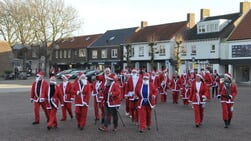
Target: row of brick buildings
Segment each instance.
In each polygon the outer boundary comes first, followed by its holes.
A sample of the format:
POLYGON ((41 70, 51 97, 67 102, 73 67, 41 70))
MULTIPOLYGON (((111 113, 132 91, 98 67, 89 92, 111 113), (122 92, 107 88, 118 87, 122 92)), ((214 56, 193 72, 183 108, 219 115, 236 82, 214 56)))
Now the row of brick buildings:
MULTIPOLYGON (((251 60, 251 35, 251 13, 250 8, 251 4, 248 2, 240 2, 240 12, 221 15, 211 16, 209 9, 201 9, 200 20, 196 24, 195 19, 195 14, 191 13, 187 13, 187 19, 183 21, 149 26, 146 21, 142 21, 139 27, 133 27, 121 29, 109 30, 102 34, 87 35, 57 40, 57 47, 50 48, 50 54, 48 59, 50 67, 63 69, 74 68, 81 68, 102 69, 107 66, 111 67, 113 71, 118 72, 128 66, 139 68, 143 68, 149 71, 154 67, 154 69, 161 69, 164 67, 169 69, 171 74, 175 69, 177 61, 177 54, 180 58, 180 73, 188 69, 199 69, 208 66, 220 73, 231 72, 236 77, 236 81, 250 83, 251 75, 251 69, 249 63, 251 60)), ((44 57, 40 55, 37 50, 41 50, 41 46, 30 48, 27 55, 27 65, 31 67, 33 71, 44 67, 44 57)), ((13 64, 18 65, 15 61, 13 64)))

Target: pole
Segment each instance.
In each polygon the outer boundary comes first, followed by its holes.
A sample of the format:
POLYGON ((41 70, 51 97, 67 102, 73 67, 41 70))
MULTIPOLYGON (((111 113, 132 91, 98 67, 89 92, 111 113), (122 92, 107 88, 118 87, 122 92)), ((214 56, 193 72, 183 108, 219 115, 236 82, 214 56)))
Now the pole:
POLYGON ((154 110, 155 119, 156 129, 158 132, 159 128, 158 127, 157 114, 155 107, 153 110, 154 110))
POLYGON ((122 123, 123 127, 125 127, 125 125, 120 113, 119 112, 117 107, 116 109, 117 113, 122 123))

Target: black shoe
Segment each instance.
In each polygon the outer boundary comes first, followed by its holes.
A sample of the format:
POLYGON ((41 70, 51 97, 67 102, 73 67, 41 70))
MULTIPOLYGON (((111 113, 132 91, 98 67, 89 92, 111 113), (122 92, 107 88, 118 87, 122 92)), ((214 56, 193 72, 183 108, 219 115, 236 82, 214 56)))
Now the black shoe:
POLYGON ((82 127, 78 128, 82 131, 84 128, 82 127))
POLYGON ((200 126, 197 124, 194 126, 197 128, 200 126))
POLYGON ((38 122, 36 122, 36 121, 31 124, 35 125, 40 123, 38 122))
POLYGON ((224 128, 228 128, 228 120, 226 120, 224 122, 225 124, 224 128))
POLYGON ((49 130, 53 127, 48 126, 47 125, 47 129, 49 130))
POLYGON ((140 134, 141 133, 145 132, 143 130, 139 130, 140 134))
POLYGON ((73 115, 70 115, 71 119, 73 119, 73 115))

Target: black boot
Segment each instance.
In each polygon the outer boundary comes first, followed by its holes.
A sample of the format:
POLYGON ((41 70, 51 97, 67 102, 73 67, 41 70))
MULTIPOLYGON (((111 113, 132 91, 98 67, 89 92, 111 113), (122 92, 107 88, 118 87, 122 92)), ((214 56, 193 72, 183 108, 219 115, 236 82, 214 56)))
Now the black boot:
POLYGON ((231 119, 228 120, 228 125, 232 124, 231 123, 231 119))
POLYGON ((228 120, 224 120, 225 125, 224 128, 228 128, 228 120))

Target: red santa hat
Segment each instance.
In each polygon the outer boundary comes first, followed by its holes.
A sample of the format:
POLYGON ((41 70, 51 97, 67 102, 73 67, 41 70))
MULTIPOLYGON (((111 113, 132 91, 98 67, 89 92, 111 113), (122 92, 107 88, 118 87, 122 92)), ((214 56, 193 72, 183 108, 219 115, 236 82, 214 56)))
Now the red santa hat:
POLYGON ((227 78, 232 79, 232 75, 229 73, 225 73, 224 76, 229 77, 227 78))
POLYGON ((64 75, 62 75, 62 79, 64 79, 69 80, 70 76, 71 75, 66 74, 64 75))
POLYGON ((114 81, 115 79, 115 75, 113 73, 109 74, 106 78, 106 79, 114 81))
POLYGON ((136 72, 137 74, 138 71, 135 67, 134 69, 133 67, 132 72, 136 72))
POLYGON ((204 78, 203 75, 202 75, 199 73, 196 74, 196 76, 200 77, 204 82, 204 78))
POLYGON ((104 77, 102 73, 97 75, 96 76, 96 80, 99 80, 100 81, 104 79, 104 77))
POLYGON ((151 74, 155 74, 156 72, 153 70, 152 69, 151 74))
POLYGON ((82 77, 86 78, 85 74, 81 72, 79 72, 78 77, 78 78, 82 78, 82 77))
POLYGON ((144 79, 149 79, 150 78, 150 74, 148 73, 144 73, 143 78, 144 79))
POLYGON ((37 76, 41 77, 39 76, 44 76, 44 72, 42 71, 41 71, 37 73, 37 76))

